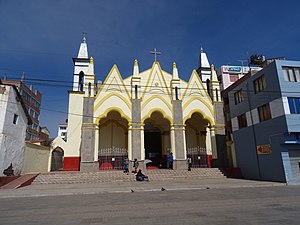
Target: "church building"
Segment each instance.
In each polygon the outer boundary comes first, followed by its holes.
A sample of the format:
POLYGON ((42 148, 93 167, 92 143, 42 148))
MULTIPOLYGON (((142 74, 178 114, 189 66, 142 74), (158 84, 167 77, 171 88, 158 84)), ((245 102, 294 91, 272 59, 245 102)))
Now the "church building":
POLYGON ((173 169, 186 169, 188 156, 192 159, 193 167, 207 167, 218 166, 217 157, 225 146, 224 138, 223 105, 220 94, 220 86, 214 66, 209 64, 205 53, 201 49, 199 71, 193 70, 188 81, 181 79, 174 61, 172 73, 165 72, 156 58, 151 66, 146 71, 140 71, 138 61, 134 59, 132 75, 123 78, 116 64, 113 66, 103 82, 96 81, 93 58, 88 55, 87 41, 84 36, 79 49, 78 56, 74 59, 73 90, 69 91, 68 128, 66 143, 63 150, 64 154, 63 169, 77 171, 93 171, 109 169, 122 169, 123 160, 127 157, 131 163, 137 159, 141 168, 169 168, 168 160, 171 153, 173 157, 173 169), (201 68, 205 69, 205 73, 202 78, 201 68))

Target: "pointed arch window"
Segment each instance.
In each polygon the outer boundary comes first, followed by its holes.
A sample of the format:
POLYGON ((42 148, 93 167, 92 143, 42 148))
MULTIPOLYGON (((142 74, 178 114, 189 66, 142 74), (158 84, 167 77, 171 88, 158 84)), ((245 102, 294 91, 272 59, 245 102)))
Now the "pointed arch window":
POLYGON ((84 77, 84 73, 82 70, 79 74, 78 89, 79 91, 83 91, 84 77))

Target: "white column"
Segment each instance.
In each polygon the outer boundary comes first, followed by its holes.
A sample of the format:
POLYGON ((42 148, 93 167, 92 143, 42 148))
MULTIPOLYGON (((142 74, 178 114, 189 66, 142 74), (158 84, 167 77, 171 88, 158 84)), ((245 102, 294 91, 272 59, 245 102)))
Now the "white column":
POLYGON ((100 130, 99 126, 95 125, 95 140, 94 155, 94 161, 98 161, 99 143, 99 128, 100 130))
POLYGON ((128 158, 129 160, 133 160, 132 157, 132 129, 131 131, 132 127, 133 126, 129 126, 128 131, 128 158))
POLYGON ((187 159, 187 155, 186 142, 186 137, 185 126, 184 128, 183 134, 184 144, 183 142, 184 146, 184 153, 185 159, 187 159))
POLYGON ((210 127, 211 140, 211 144, 212 150, 211 148, 212 153, 212 157, 213 159, 217 159, 217 149, 216 140, 215 133, 215 129, 213 126, 211 129, 210 127))
POLYGON ((141 128, 141 160, 145 160, 145 152, 144 137, 144 125, 142 125, 141 128))
POLYGON ((170 131, 171 145, 171 151, 173 154, 174 159, 176 159, 175 143, 175 135, 174 128, 175 127, 171 126, 170 131))
POLYGON ((205 136, 206 150, 207 154, 210 155, 212 154, 212 149, 211 136, 210 129, 208 128, 206 128, 206 138, 205 136))

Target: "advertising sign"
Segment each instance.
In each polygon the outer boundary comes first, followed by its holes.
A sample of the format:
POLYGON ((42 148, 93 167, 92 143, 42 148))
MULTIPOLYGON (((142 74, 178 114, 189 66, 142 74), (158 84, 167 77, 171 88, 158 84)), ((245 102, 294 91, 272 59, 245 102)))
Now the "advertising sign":
POLYGON ((265 145, 258 145, 257 148, 257 154, 270 154, 272 153, 271 149, 271 145, 269 144, 265 145))
POLYGON ((240 66, 223 66, 223 72, 228 73, 226 72, 231 73, 241 73, 242 71, 242 67, 240 66))

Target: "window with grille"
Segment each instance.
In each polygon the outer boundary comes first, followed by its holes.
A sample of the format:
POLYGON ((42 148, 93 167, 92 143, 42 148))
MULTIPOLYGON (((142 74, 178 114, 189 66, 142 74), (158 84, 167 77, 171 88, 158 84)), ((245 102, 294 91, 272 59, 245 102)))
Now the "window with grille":
POLYGON ((290 82, 300 82, 300 68, 294 67, 282 67, 283 72, 284 80, 290 82))
POLYGON ((290 110, 290 113, 293 114, 300 114, 300 97, 288 97, 288 102, 290 110))
POLYGON ((235 103, 236 104, 243 102, 244 98, 243 97, 242 89, 234 93, 235 103))
POLYGON ((241 115, 236 118, 238 118, 238 122, 239 128, 247 127, 247 123, 246 114, 244 113, 245 114, 241 114, 241 115))
POLYGON ((260 92, 264 90, 265 90, 266 86, 266 80, 264 75, 261 76, 255 80, 253 81, 254 85, 254 88, 255 94, 260 92))
POLYGON ((258 111, 260 122, 261 122, 271 119, 271 113, 269 104, 264 104, 266 105, 263 105, 259 107, 258 106, 258 111))

